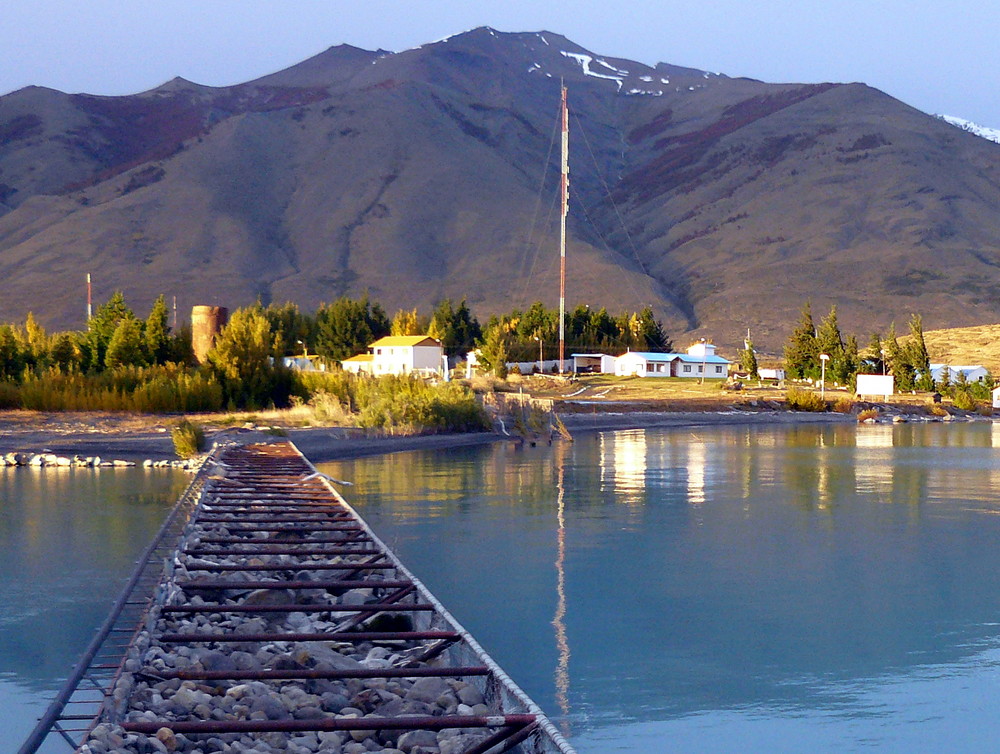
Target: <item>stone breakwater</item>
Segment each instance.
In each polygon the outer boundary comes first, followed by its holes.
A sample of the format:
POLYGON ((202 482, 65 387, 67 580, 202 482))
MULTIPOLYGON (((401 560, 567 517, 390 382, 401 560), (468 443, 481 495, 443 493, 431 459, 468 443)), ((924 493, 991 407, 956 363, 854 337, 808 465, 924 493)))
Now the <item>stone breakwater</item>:
POLYGON ((206 457, 201 457, 178 460, 159 460, 147 459, 141 462, 118 459, 107 459, 100 456, 62 456, 44 451, 39 453, 11 452, 0 455, 0 467, 65 468, 119 468, 141 466, 145 468, 173 468, 194 472, 201 468, 206 457))
POLYGON ((573 753, 540 712, 422 590, 347 507, 341 505, 305 463, 296 466, 289 450, 270 450, 294 472, 295 485, 284 484, 275 473, 253 472, 247 459, 232 455, 209 470, 209 483, 141 630, 130 647, 101 719, 80 751, 84 754, 278 752, 344 754, 483 754, 496 751, 573 753))

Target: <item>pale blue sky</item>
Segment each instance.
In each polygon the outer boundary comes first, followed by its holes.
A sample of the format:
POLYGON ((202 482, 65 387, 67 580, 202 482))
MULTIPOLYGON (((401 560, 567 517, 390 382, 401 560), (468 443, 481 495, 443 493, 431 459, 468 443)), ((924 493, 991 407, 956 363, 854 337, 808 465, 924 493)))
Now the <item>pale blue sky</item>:
POLYGON ((863 81, 925 111, 953 115, 1000 128, 1000 68, 997 64, 996 35, 1000 27, 1000 3, 987 0, 931 3, 918 0, 701 0, 620 1, 508 0, 492 3, 463 0, 388 2, 384 0, 200 0, 153 0, 29 0, 7 4, 0 27, 0 48, 5 52, 0 72, 0 94, 32 83, 75 93, 124 94, 151 88, 177 75, 208 85, 233 84, 281 69, 343 41, 367 49, 401 50, 485 24, 503 31, 550 31, 561 33, 594 52, 652 64, 659 61, 776 82, 863 81))

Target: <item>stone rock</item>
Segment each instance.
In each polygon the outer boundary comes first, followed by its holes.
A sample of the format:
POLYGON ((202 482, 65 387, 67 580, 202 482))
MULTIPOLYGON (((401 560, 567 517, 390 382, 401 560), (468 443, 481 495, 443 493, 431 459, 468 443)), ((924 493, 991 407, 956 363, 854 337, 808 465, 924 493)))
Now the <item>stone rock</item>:
POLYGON ((455 691, 460 702, 471 707, 477 704, 482 704, 484 700, 482 693, 473 686, 467 685, 455 691))
POLYGON ((438 746, 437 735, 433 731, 423 730, 408 731, 399 737, 397 744, 397 748, 408 754, 416 746, 420 746, 428 748, 438 746))
POLYGON ((287 605, 294 604, 295 596, 291 590, 264 589, 260 589, 252 592, 244 599, 243 604, 256 606, 275 605, 287 605))
POLYGON ((342 694, 334 692, 329 692, 322 695, 322 699, 321 706, 324 711, 338 713, 348 706, 349 702, 348 698, 342 694))
POLYGON ((237 669, 236 663, 231 656, 218 651, 202 651, 199 656, 198 660, 206 671, 232 671, 237 669))
POLYGON ((283 720, 292 718, 290 714, 284 705, 273 696, 266 696, 256 697, 253 701, 253 712, 262 712, 268 720, 283 720))
POLYGON ((416 680, 413 685, 406 693, 406 697, 407 701, 414 701, 435 704, 442 695, 451 690, 445 680, 441 678, 428 677, 416 680))
POLYGON ((313 720, 325 718, 326 716, 323 710, 315 706, 304 706, 297 709, 293 712, 293 718, 300 720, 313 720))
POLYGON ((162 727, 157 732, 155 738, 161 742, 168 752, 174 752, 177 748, 177 739, 175 734, 170 728, 162 727))
POLYGON ((359 661, 340 653, 321 642, 304 642, 296 645, 295 655, 301 661, 312 662, 317 665, 323 663, 336 670, 355 670, 363 667, 359 661))
POLYGON ((438 742, 440 754, 462 754, 473 747, 477 743, 485 738, 487 734, 483 733, 461 733, 447 738, 441 737, 438 738, 438 742))

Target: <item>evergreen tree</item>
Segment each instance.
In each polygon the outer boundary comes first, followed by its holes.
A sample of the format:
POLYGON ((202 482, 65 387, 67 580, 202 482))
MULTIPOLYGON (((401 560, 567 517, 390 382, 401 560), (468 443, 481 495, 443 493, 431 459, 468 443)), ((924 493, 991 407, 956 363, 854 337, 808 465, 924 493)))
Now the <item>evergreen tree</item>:
POLYGON ((819 370, 818 349, 815 326, 813 320, 811 310, 811 303, 807 301, 803 308, 800 321, 790 337, 785 347, 785 368, 790 377, 800 379, 818 374, 819 370))
POLYGON ((126 319, 135 319, 134 314, 125 302, 124 297, 121 291, 115 291, 108 301, 100 306, 88 322, 87 354, 88 368, 99 370, 104 367, 106 351, 113 335, 121 322, 126 319))
POLYGON ((906 345, 906 358, 915 373, 916 379, 915 386, 921 390, 934 390, 933 378, 930 371, 930 364, 923 333, 922 320, 920 314, 913 314, 909 322, 910 338, 906 345))
POLYGON ((477 358, 479 363, 485 371, 501 379, 507 377, 507 337, 504 326, 500 321, 488 326, 482 341, 477 349, 477 358))
POLYGON ((25 364, 21 346, 12 326, 8 324, 0 324, 0 379, 19 380, 25 364))
POLYGON ((895 379, 895 388, 899 391, 906 392, 914 390, 915 374, 914 369, 909 362, 905 351, 898 342, 894 323, 891 323, 889 331, 884 339, 884 346, 887 364, 895 379))
POLYGON ((748 332, 747 338, 744 341, 744 347, 739 353, 740 371, 747 373, 748 377, 752 379, 760 379, 758 364, 753 344, 748 332))
POLYGON ((170 328, 168 324, 169 312, 162 293, 155 301, 146 320, 144 330, 146 354, 152 364, 165 364, 170 358, 170 328))
POLYGON ((821 322, 816 334, 816 345, 819 353, 827 353, 833 360, 843 353, 844 343, 838 322, 836 305, 834 305, 827 316, 821 322))
POLYGON ((435 308, 427 333, 441 342, 448 356, 460 356, 470 351, 481 337, 482 333, 479 323, 472 315, 468 307, 464 297, 458 307, 454 307, 450 299, 445 299, 439 302, 435 308))
POLYGON ((316 313, 316 351, 329 359, 338 361, 365 352, 370 344, 390 332, 390 323, 380 305, 371 303, 366 295, 359 300, 342 297, 331 303, 321 305, 316 313))
POLYGON ((301 313, 297 304, 289 302, 282 304, 272 304, 262 308, 262 312, 267 319, 272 333, 277 339, 277 356, 302 355, 308 347, 312 345, 313 325, 311 318, 301 313))
POLYGON ((951 372, 948 365, 944 365, 939 379, 935 384, 934 389, 938 392, 944 395, 949 394, 951 385, 951 372))
POLYGON ((884 348, 880 335, 876 332, 872 332, 867 349, 867 353, 865 360, 871 372, 876 374, 884 372, 886 366, 883 357, 882 352, 884 348))
POLYGON ((52 365, 64 373, 73 372, 80 368, 80 353, 77 343, 76 333, 63 332, 53 336, 52 346, 50 350, 50 358, 52 365))
POLYGON ((125 366, 142 366, 148 363, 142 324, 134 318, 128 318, 122 320, 115 330, 108 344, 105 356, 105 367, 110 370, 125 366))
POLYGON ((848 337, 843 350, 843 357, 838 366, 838 370, 835 374, 835 378, 839 383, 847 385, 854 386, 856 382, 856 376, 861 367, 861 361, 858 344, 856 336, 852 335, 848 337))
POLYGON ((651 307, 646 306, 637 314, 637 333, 640 344, 643 350, 664 352, 669 351, 672 347, 671 341, 666 334, 661 323, 655 319, 651 307))
POLYGON ((174 362, 179 364, 192 365, 195 363, 195 359, 192 340, 192 331, 190 323, 183 323, 179 327, 170 337, 168 361, 174 362))

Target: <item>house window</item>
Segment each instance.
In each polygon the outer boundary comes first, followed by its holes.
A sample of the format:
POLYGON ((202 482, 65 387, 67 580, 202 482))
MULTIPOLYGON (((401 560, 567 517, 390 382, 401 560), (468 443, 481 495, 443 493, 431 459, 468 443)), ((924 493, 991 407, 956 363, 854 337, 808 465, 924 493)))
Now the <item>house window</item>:
POLYGON ((655 367, 656 365, 647 362, 646 369, 647 373, 651 373, 655 371, 655 367))
POLYGON ((723 372, 723 367, 721 366, 716 366, 715 369, 716 374, 722 374, 723 372))
POLYGON ((686 374, 691 372, 691 366, 686 364, 684 365, 683 366, 683 370, 686 374))

